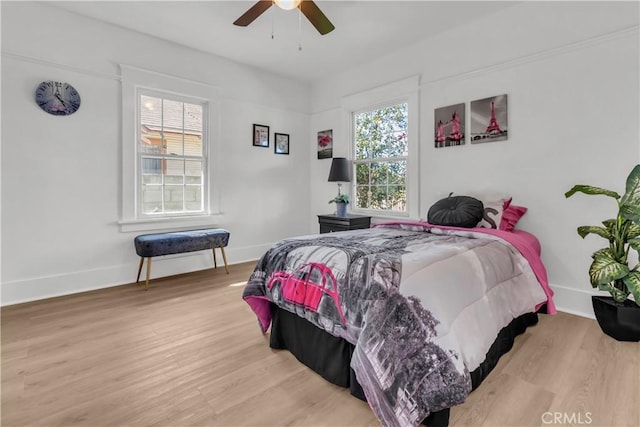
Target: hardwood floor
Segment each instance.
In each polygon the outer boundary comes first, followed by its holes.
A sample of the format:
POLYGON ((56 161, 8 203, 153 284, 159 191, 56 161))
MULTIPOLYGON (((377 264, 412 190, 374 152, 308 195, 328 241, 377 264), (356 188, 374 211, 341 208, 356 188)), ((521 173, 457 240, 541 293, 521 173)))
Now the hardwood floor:
MULTIPOLYGON (((148 291, 134 284, 2 308, 1 422, 3 426, 114 426, 251 425, 358 426, 379 425, 367 405, 337 386, 333 386, 295 360, 289 352, 270 350, 267 338, 260 333, 255 316, 241 298, 243 287, 255 263, 232 265, 228 276, 222 268, 153 280, 148 291)), ((485 382, 461 405, 452 409, 450 426, 526 426, 557 425, 640 426, 640 344, 616 342, 602 333, 595 321, 562 313, 556 316, 541 316, 540 323, 517 338, 513 351, 504 356, 485 382)))

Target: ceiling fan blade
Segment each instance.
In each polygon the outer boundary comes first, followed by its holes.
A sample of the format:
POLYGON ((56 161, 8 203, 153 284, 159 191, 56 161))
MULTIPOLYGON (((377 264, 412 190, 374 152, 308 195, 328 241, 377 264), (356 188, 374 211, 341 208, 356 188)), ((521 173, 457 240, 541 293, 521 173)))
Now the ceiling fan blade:
POLYGON ((334 30, 335 27, 324 14, 315 3, 311 0, 303 0, 299 6, 300 10, 318 31, 322 36, 334 30))
POLYGON ((249 9, 232 24, 240 26, 247 26, 272 6, 273 3, 272 0, 260 0, 253 6, 249 9))

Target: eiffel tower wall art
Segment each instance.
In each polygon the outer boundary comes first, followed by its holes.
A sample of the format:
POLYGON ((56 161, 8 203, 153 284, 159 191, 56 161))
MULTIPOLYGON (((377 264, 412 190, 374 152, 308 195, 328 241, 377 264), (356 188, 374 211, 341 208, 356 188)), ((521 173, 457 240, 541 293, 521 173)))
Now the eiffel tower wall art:
POLYGON ((435 109, 434 114, 434 140, 436 148, 452 146, 465 145, 465 103, 448 106, 435 109))
POLYGON ((470 114, 471 118, 470 129, 470 134, 471 144, 507 140, 508 138, 507 105, 507 94, 486 98, 470 102, 470 114))

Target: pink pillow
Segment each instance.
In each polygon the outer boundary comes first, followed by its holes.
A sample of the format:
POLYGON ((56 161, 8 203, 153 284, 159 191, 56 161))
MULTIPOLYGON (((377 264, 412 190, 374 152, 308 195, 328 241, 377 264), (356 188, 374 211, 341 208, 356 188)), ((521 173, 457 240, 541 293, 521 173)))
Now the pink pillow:
POLYGON ((515 226, 521 217, 527 212, 527 208, 522 206, 513 205, 509 204, 505 209, 502 216, 499 228, 501 230, 509 231, 513 231, 515 226))

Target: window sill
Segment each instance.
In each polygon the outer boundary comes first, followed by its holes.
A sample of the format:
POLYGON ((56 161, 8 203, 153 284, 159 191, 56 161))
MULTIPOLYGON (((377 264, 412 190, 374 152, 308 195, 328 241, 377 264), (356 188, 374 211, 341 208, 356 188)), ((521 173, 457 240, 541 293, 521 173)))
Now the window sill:
POLYGON ((170 217, 141 219, 123 220, 119 221, 120 231, 124 233, 138 231, 158 231, 189 227, 216 227, 218 222, 224 217, 221 213, 214 214, 193 216, 170 217))

